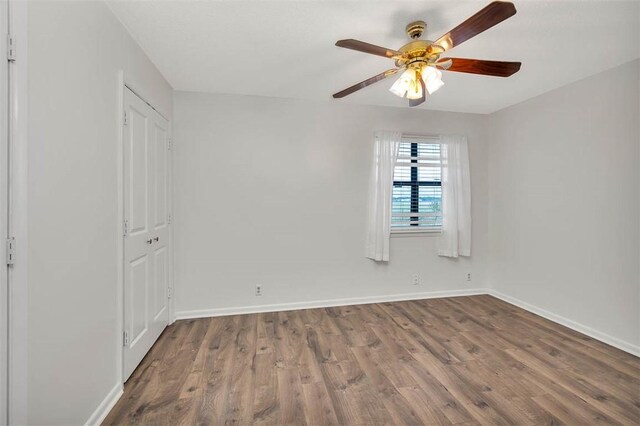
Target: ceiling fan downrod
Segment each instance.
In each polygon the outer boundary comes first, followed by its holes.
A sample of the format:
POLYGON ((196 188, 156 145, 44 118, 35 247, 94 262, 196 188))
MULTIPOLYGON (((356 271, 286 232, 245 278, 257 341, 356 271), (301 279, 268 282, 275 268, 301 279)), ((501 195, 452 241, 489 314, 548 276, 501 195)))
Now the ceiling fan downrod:
POLYGON ((415 21, 410 23, 406 26, 405 30, 408 36, 412 39, 419 39, 425 31, 426 27, 426 22, 419 20, 421 21, 415 21))

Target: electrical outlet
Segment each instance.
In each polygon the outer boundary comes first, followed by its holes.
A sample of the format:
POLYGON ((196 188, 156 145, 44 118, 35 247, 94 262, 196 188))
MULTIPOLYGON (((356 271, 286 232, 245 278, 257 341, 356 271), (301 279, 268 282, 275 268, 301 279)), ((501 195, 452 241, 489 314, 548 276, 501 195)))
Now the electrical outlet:
POLYGON ((262 286, 261 284, 257 284, 255 288, 255 295, 257 296, 261 296, 262 294, 262 286))
POLYGON ((416 274, 413 274, 412 279, 413 285, 419 285, 419 276, 416 272, 416 274))
POLYGON ((466 279, 467 281, 471 281, 472 280, 471 273, 467 273, 466 279))

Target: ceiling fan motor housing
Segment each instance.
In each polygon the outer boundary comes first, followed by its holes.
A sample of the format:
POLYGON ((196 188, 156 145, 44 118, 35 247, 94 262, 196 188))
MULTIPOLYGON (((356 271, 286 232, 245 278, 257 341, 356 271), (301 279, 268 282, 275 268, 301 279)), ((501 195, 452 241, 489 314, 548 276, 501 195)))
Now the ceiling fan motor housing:
POLYGON ((401 67, 420 67, 426 64, 432 64, 438 59, 439 55, 444 50, 438 46, 434 45, 432 41, 420 39, 426 29, 427 24, 422 20, 409 23, 406 27, 406 33, 413 40, 397 50, 403 53, 405 57, 396 59, 396 66, 401 67))
POLYGON ((442 49, 429 40, 415 40, 406 44, 397 50, 404 54, 404 57, 396 59, 396 66, 401 67, 419 63, 430 64, 434 62, 439 58, 439 54, 442 53, 442 49))

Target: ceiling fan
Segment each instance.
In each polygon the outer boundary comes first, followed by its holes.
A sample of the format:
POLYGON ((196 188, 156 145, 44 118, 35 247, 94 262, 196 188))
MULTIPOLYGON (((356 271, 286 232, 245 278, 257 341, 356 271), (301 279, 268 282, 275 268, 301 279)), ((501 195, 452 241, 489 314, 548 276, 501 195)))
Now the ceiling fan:
POLYGON ((396 50, 382 47, 353 39, 339 40, 336 46, 393 59, 397 66, 334 94, 333 98, 341 98, 379 81, 403 71, 400 77, 389 90, 393 93, 408 100, 411 107, 419 105, 426 100, 427 92, 429 96, 444 84, 441 79, 442 74, 441 70, 502 77, 509 77, 520 69, 522 63, 459 58, 440 58, 441 54, 455 47, 512 16, 517 12, 512 2, 494 1, 450 31, 435 41, 419 40, 426 27, 425 21, 416 21, 407 25, 406 32, 412 41, 396 50))

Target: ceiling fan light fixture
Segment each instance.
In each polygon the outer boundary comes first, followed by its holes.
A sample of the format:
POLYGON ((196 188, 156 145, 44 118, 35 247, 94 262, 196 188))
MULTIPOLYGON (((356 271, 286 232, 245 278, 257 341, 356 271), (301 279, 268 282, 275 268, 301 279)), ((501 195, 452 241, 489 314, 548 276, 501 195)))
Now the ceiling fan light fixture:
POLYGON ((421 74, 416 71, 416 76, 412 83, 411 88, 407 91, 406 98, 411 100, 415 100, 423 98, 423 85, 421 81, 421 74))
POLYGON ((406 69, 403 73, 396 81, 389 90, 397 96, 402 97, 408 96, 409 91, 415 90, 416 80, 416 73, 414 69, 406 69))
POLYGON ((407 90, 406 98, 409 99, 415 100, 417 99, 421 99, 423 95, 422 86, 422 85, 416 82, 412 88, 408 91, 407 90))
POLYGON ((422 70, 422 77, 425 83, 426 88, 427 92, 431 95, 432 94, 444 85, 444 83, 442 80, 442 72, 436 68, 431 66, 425 66, 422 70))
POLYGON ((427 92, 431 95, 445 84, 442 80, 434 80, 426 86, 427 92))

